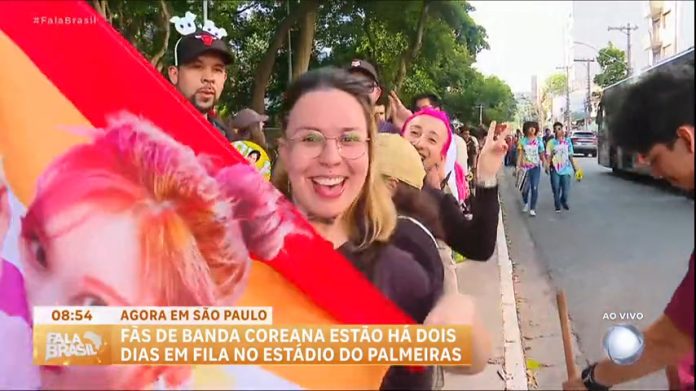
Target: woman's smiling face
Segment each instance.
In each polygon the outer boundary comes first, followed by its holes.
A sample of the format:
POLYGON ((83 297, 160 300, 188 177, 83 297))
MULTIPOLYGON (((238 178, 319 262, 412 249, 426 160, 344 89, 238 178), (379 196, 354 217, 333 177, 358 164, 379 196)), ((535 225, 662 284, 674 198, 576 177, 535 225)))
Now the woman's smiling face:
POLYGON ((298 207, 310 216, 331 219, 342 216, 359 196, 368 175, 369 163, 368 124, 363 108, 357 99, 349 94, 338 89, 326 89, 306 93, 295 104, 289 114, 285 136, 280 148, 280 153, 287 170, 293 198, 298 207))
POLYGON ((446 125, 440 120, 429 115, 419 115, 410 120, 404 133, 404 137, 416 148, 422 159, 426 171, 433 167, 435 164, 441 160, 444 148, 448 138, 448 130, 446 125))

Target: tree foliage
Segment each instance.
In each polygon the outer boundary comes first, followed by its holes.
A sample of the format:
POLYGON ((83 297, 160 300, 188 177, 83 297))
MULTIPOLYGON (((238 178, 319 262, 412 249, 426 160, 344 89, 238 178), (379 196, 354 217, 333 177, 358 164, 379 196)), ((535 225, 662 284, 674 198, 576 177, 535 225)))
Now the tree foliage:
POLYGON ((594 83, 603 88, 616 83, 624 79, 628 76, 628 71, 625 53, 624 51, 616 47, 610 42, 607 47, 601 49, 598 54, 597 61, 603 71, 594 76, 594 83))
MULTIPOLYGON (((425 92, 434 93, 442 98, 446 109, 460 121, 478 123, 478 104, 484 107, 484 120, 509 120, 515 113, 515 99, 508 86, 497 77, 485 77, 472 66, 479 52, 488 48, 486 31, 471 18, 473 7, 465 1, 420 0, 404 1, 337 0, 330 1, 308 0, 209 0, 208 17, 219 27, 225 28, 235 59, 228 72, 229 76, 219 106, 221 114, 235 112, 244 107, 253 107, 274 117, 279 113, 282 96, 290 80, 306 70, 321 66, 345 67, 354 58, 367 59, 377 68, 384 91, 397 90, 403 101, 408 104, 416 94, 425 92)), ((168 22, 168 15, 182 15, 187 11, 193 12, 202 21, 203 12, 200 0, 147 1, 131 0, 92 0, 92 5, 164 74, 167 66, 172 64, 174 46, 179 35, 168 22)))
POLYGON ((557 96, 566 93, 567 83, 567 78, 565 74, 561 73, 557 73, 549 76, 545 81, 543 89, 547 93, 552 96, 557 96))

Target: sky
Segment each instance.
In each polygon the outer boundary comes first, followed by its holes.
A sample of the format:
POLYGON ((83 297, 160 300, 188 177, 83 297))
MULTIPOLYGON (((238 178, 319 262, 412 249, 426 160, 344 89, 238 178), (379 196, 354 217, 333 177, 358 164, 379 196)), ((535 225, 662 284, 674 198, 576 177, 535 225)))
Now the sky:
POLYGON ((553 73, 560 72, 556 67, 563 66, 564 54, 564 31, 572 5, 572 1, 469 1, 476 9, 472 14, 475 21, 486 29, 490 50, 485 50, 478 54, 475 67, 486 75, 496 75, 509 84, 513 92, 531 92, 531 75, 538 75, 538 82, 541 86, 546 77, 553 73))

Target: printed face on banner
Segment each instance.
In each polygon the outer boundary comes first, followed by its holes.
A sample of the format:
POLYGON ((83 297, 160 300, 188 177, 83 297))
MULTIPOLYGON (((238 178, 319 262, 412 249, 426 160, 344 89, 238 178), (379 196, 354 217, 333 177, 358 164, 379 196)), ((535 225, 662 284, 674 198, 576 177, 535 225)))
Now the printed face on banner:
MULTIPOLYGON (((52 162, 40 177, 37 194, 22 220, 19 244, 29 306, 63 305, 80 306, 177 305, 230 305, 241 293, 250 265, 249 250, 272 260, 282 247, 288 229, 280 230, 240 214, 247 207, 253 211, 258 199, 274 199, 263 195, 274 190, 250 167, 240 164, 213 172, 186 147, 178 143, 149 123, 132 116, 124 116, 116 120, 89 144, 78 145, 52 162), (250 236, 263 235, 267 241, 247 244, 243 232, 250 236), (237 204, 228 203, 228 197, 237 198, 237 204)), ((142 367, 62 367, 42 369, 42 386, 50 388, 95 387, 140 388, 152 380, 142 367)), ((12 218, 4 201, 0 213, 4 221, 12 218)))
POLYGON ((271 162, 265 150, 255 143, 248 141, 237 141, 231 144, 246 158, 250 165, 256 168, 259 172, 266 180, 270 180, 271 176, 271 162))

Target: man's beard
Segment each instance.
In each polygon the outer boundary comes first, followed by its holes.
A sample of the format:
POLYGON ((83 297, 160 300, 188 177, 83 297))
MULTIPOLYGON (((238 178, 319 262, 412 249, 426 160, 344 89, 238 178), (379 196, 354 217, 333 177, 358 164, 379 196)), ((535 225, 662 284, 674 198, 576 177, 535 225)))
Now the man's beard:
POLYGON ((196 95, 195 93, 188 99, 196 109, 200 112, 204 114, 208 113, 217 104, 218 100, 215 96, 210 103, 205 106, 201 106, 196 100, 196 95))

